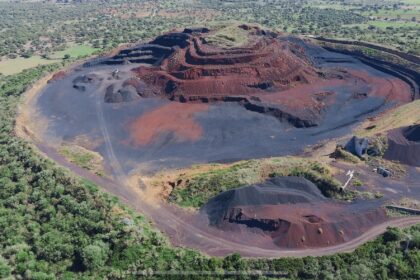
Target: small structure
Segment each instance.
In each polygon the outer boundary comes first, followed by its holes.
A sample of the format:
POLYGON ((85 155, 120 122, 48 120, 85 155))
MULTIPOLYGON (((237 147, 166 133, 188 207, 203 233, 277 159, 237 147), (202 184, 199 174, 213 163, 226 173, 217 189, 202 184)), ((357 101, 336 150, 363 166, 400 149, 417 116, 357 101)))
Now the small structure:
POLYGON ((118 73, 119 75, 119 69, 114 69, 112 72, 112 77, 115 78, 119 78, 118 73))
POLYGON ((390 177, 391 175, 391 171, 381 166, 380 165, 377 169, 376 167, 376 172, 384 177, 390 177))
POLYGON ((349 170, 346 175, 347 176, 349 177, 343 186, 341 187, 343 191, 345 189, 353 177, 354 175, 354 170, 351 171, 349 170))
POLYGON ((359 138, 355 136, 353 136, 350 140, 345 146, 344 148, 349 152, 361 158, 363 157, 363 156, 367 151, 369 144, 369 140, 366 138, 359 138))
POLYGON ((196 28, 192 27, 194 28, 185 28, 183 32, 184 33, 190 34, 195 33, 207 33, 211 31, 208 28, 204 27, 194 27, 196 28))

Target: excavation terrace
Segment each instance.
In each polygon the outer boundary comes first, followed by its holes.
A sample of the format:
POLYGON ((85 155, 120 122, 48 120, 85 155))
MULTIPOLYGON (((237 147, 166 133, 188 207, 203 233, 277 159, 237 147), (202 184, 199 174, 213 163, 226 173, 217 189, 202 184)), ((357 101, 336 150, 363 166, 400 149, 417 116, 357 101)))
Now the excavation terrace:
MULTIPOLYGON (((111 180, 118 185, 125 198, 135 206, 134 202, 148 204, 148 198, 141 200, 129 196, 135 189, 145 185, 141 180, 143 175, 151 176, 159 171, 183 168, 202 163, 230 162, 248 159, 301 154, 309 146, 331 139, 345 136, 358 124, 370 116, 413 100, 413 88, 401 79, 364 64, 352 56, 328 51, 305 39, 266 31, 254 26, 242 25, 236 28, 247 34, 247 41, 240 46, 228 47, 215 44, 212 38, 217 32, 203 28, 187 29, 162 35, 149 42, 125 49, 113 56, 96 58, 54 77, 32 102, 33 109, 24 126, 33 139, 42 144, 44 151, 59 150, 62 145, 77 145, 98 153, 111 180), (140 178, 139 183, 131 178, 140 178)), ((217 250, 211 247, 209 235, 233 244, 252 240, 254 247, 299 249, 330 246, 348 242, 388 219, 379 202, 351 204, 333 201, 323 196, 311 182, 278 178, 257 186, 249 186, 215 197, 197 213, 193 214, 159 200, 159 210, 146 206, 140 208, 176 243, 222 254, 230 252, 228 247, 217 250), (252 193, 264 196, 260 189, 271 185, 271 195, 279 200, 257 203, 253 200, 241 199, 252 193), (302 189, 298 192, 288 189, 283 180, 302 189), (196 232, 194 239, 188 231, 196 232), (242 242, 234 239, 240 235, 242 242)), ((417 150, 417 131, 402 138, 403 132, 396 132, 389 136, 397 143, 411 144, 410 151, 417 150)), ((403 146, 389 156, 397 157, 406 152, 403 146)))
POLYGON ((241 240, 249 244, 258 244, 262 248, 272 248, 273 244, 281 248, 304 248, 332 246, 348 241, 358 236, 376 223, 380 223, 386 221, 386 215, 384 209, 378 208, 378 204, 363 205, 364 203, 347 204, 335 202, 323 196, 316 186, 308 180, 298 177, 276 177, 262 184, 242 187, 224 192, 213 198, 201 209, 201 213, 208 216, 209 223, 223 232, 233 240, 241 240))
POLYGON ((212 33, 181 32, 162 35, 149 43, 125 50, 113 57, 96 59, 69 73, 66 77, 50 83, 38 100, 39 112, 49 120, 47 135, 58 140, 73 140, 82 134, 99 144, 94 148, 106 156, 106 147, 103 138, 101 126, 106 126, 107 137, 111 141, 114 152, 122 163, 125 172, 138 168, 143 172, 152 172, 164 167, 178 167, 203 162, 220 162, 299 153, 305 146, 314 144, 322 140, 342 135, 352 126, 375 112, 410 101, 412 96, 411 88, 403 81, 365 65, 350 56, 329 52, 296 38, 269 33, 256 28, 248 27, 249 41, 247 46, 228 49, 206 44, 206 38, 212 33), (102 124, 98 124, 94 116, 96 111, 101 111, 102 124))

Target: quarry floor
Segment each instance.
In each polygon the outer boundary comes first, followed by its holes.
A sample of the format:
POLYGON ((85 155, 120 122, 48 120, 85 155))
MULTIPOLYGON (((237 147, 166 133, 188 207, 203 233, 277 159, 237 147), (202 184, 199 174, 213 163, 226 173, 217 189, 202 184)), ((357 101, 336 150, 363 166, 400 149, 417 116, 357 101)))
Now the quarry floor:
MULTIPOLYGON (((71 87, 71 78, 47 84, 51 77, 46 77, 27 92, 25 101, 21 106, 16 128, 17 134, 33 142, 44 155, 75 173, 95 183, 153 221, 157 228, 167 235, 174 245, 193 248, 215 256, 222 256, 235 252, 248 257, 318 256, 351 251, 385 231, 388 226, 406 227, 420 222, 419 216, 395 218, 376 224, 356 238, 342 244, 319 248, 290 249, 280 248, 262 248, 241 242, 235 242, 235 236, 220 232, 205 225, 196 214, 160 200, 158 195, 150 191, 141 179, 143 175, 149 175, 163 169, 168 170, 187 167, 194 164, 210 162, 231 162, 244 159, 303 154, 314 157, 317 152, 309 153, 310 146, 318 143, 331 141, 335 143, 349 136, 358 123, 375 114, 367 112, 376 104, 364 104, 367 113, 347 123, 346 109, 349 113, 353 108, 342 108, 339 117, 336 112, 329 112, 329 119, 324 127, 307 129, 300 131, 286 126, 270 117, 247 111, 233 103, 219 106, 195 104, 187 111, 180 105, 164 100, 143 99, 129 104, 103 104, 103 87, 88 94, 79 94, 64 90, 71 87), (129 122, 150 111, 152 107, 163 120, 172 118, 181 120, 189 126, 183 127, 178 125, 165 127, 166 123, 152 115, 146 121, 173 131, 180 132, 181 137, 175 133, 169 133, 155 141, 149 141, 154 134, 142 138, 147 146, 136 146, 127 129, 129 122), (57 150, 64 143, 73 143, 99 153, 104 159, 104 167, 109 176, 100 177, 67 161, 57 150), (200 138, 200 131, 194 131, 196 121, 205 129, 206 137, 200 138)), ((381 189, 385 195, 381 201, 373 204, 383 204, 388 200, 410 195, 420 199, 420 186, 417 182, 419 169, 411 169, 408 175, 400 180, 385 179, 365 168, 357 170, 370 185, 381 189)), ((350 166, 337 164, 337 168, 344 174, 350 166)), ((78 71, 68 70, 72 78, 87 70, 78 71)), ((103 66, 98 72, 107 73, 113 68, 103 66)), ((387 105, 379 111, 388 110, 387 105)), ((374 69, 368 70, 380 75, 374 69)))

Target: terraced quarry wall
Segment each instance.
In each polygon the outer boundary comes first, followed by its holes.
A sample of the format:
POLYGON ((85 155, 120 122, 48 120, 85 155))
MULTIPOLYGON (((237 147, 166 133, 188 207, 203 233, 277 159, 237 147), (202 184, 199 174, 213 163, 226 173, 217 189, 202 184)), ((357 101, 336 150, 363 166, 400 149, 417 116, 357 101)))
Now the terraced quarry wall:
POLYGON ((351 55, 332 52, 299 38, 267 32, 250 27, 247 44, 228 48, 209 43, 212 31, 173 32, 162 35, 147 43, 119 51, 116 55, 96 59, 52 79, 33 101, 33 113, 25 125, 36 134, 34 138, 48 147, 45 151, 58 150, 64 146, 75 145, 97 152, 103 159, 105 172, 117 183, 119 193, 141 205, 141 209, 148 213, 162 229, 183 244, 194 242, 194 246, 204 246, 201 236, 214 236, 241 246, 250 242, 267 249, 282 247, 297 249, 323 247, 344 243, 357 237, 387 219, 379 203, 343 204, 320 198, 294 202, 289 189, 276 203, 227 205, 224 213, 217 223, 210 224, 205 213, 190 213, 173 205, 157 202, 154 189, 142 196, 131 197, 132 192, 143 192, 142 176, 155 174, 159 171, 190 167, 200 163, 233 162, 238 160, 300 154, 309 147, 330 139, 347 135, 355 125, 376 114, 412 101, 413 87, 397 75, 366 64, 351 55), (236 241, 237 231, 241 231, 241 239, 236 241), (298 213, 289 216, 284 213, 298 213))

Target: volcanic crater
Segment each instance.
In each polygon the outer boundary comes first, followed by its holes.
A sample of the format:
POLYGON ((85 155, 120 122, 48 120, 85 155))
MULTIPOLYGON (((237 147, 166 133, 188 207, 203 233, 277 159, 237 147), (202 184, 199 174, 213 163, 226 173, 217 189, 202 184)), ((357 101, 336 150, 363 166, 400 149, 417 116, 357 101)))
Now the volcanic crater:
MULTIPOLYGON (((121 187, 115 192, 126 194, 133 190, 130 179, 133 174, 149 175, 165 169, 185 168, 200 163, 231 162, 238 160, 300 154, 308 146, 348 134, 350 129, 371 115, 411 101, 413 97, 412 87, 403 80, 365 64, 352 56, 329 51, 305 39, 275 33, 251 26, 241 24, 238 28, 247 33, 247 42, 239 47, 228 47, 214 44, 212 38, 216 32, 203 28, 191 28, 162 35, 149 42, 121 50, 116 55, 96 58, 54 79, 44 88, 35 101, 36 113, 31 116, 31 121, 46 124, 42 130, 32 129, 37 139, 58 149, 63 143, 75 143, 98 152, 104 158, 105 168, 121 187)), ((173 224, 162 222, 158 225, 178 236, 190 236, 185 225, 237 243, 252 243, 262 248, 282 247, 295 248, 328 246, 349 241, 387 218, 379 203, 341 203, 325 198, 313 184, 301 178, 276 179, 264 184, 244 187, 223 193, 209 201, 194 218, 176 207, 177 215, 167 205, 157 210, 138 205, 157 222, 172 219, 173 224)), ((419 141, 409 133, 404 139, 414 145, 419 141)))
MULTIPOLYGON (((290 40, 275 33, 262 30, 257 27, 242 25, 238 27, 248 31, 248 45, 242 47, 224 48, 207 43, 206 37, 209 33, 207 29, 186 29, 182 32, 174 32, 160 36, 149 43, 122 51, 116 56, 100 61, 99 64, 118 65, 134 63, 145 63, 155 65, 135 67, 130 70, 136 75, 125 80, 118 89, 114 84, 107 86, 106 102, 114 102, 131 101, 136 94, 141 97, 159 97, 184 103, 236 102, 248 110, 273 116, 296 127, 306 127, 317 126, 322 121, 323 113, 337 102, 336 91, 329 88, 350 85, 355 89, 345 102, 374 97, 380 95, 387 101, 410 102, 411 94, 401 93, 393 85, 399 81, 393 81, 389 84, 381 85, 381 80, 359 71, 317 67, 312 58, 308 56, 303 42, 290 40)), ((398 84, 400 88, 405 84, 398 84)))

